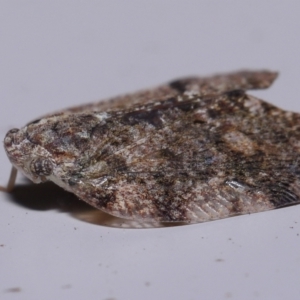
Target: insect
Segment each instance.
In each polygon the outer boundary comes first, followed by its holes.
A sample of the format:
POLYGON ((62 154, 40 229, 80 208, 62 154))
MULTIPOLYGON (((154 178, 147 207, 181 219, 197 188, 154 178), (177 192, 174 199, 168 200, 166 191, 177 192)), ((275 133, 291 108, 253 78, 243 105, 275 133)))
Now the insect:
POLYGON ((36 120, 19 129, 10 129, 4 140, 5 150, 13 166, 35 183, 51 181, 93 206, 112 215, 133 220, 140 219, 173 222, 203 222, 243 214, 263 211, 299 203, 300 189, 300 170, 299 166, 300 144, 300 114, 287 112, 247 94, 245 90, 268 88, 277 76, 276 72, 262 71, 241 71, 222 75, 180 79, 158 87, 96 103, 71 108, 36 120))

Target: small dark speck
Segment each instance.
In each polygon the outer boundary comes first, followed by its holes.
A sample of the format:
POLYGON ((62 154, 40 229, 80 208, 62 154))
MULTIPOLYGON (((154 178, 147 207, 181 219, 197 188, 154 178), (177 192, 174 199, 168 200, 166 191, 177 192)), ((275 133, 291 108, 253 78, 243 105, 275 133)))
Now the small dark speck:
POLYGON ((74 226, 74 230, 77 230, 76 226, 75 228, 74 226))
POLYGON ((219 258, 214 261, 218 262, 224 262, 226 260, 219 258))
POLYGON ((145 282, 145 286, 149 287, 150 286, 150 282, 145 282))
POLYGON ((4 244, 0 244, 0 247, 4 247, 5 245, 4 244))
POLYGON ((292 229, 295 227, 290 227, 292 229))
POLYGON ((4 291, 11 293, 16 293, 21 292, 21 288, 19 287, 15 287, 7 289, 4 291))

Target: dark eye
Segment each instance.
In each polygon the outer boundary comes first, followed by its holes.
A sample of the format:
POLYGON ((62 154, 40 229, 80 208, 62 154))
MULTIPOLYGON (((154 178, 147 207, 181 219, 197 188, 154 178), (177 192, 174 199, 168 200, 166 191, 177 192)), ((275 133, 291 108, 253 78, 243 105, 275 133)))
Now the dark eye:
POLYGON ((33 174, 40 176, 46 176, 51 175, 53 169, 53 165, 50 159, 46 158, 37 158, 33 160, 32 161, 30 165, 30 169, 33 174))
POLYGON ((18 132, 20 130, 18 128, 14 128, 10 130, 7 132, 7 136, 9 134, 14 134, 18 132))

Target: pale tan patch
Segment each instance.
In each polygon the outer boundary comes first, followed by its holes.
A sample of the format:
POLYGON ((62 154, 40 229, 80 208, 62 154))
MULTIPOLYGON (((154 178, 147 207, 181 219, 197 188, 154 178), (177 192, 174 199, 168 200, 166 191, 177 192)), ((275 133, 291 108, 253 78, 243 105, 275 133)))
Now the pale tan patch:
POLYGON ((248 137, 242 133, 238 131, 234 130, 231 131, 227 132, 223 135, 223 140, 227 143, 228 147, 232 149, 234 151, 240 152, 247 156, 253 155, 255 151, 256 145, 257 144, 248 137))

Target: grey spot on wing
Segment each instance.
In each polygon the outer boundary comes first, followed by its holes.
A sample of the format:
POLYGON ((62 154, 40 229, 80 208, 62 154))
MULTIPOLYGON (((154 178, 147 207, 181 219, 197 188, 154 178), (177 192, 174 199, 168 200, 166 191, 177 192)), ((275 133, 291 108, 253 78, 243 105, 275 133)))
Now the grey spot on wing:
POLYGON ((159 110, 149 110, 151 111, 143 110, 138 110, 140 111, 135 111, 127 113, 122 116, 122 121, 124 124, 133 125, 144 122, 144 123, 148 123, 156 127, 161 127, 163 123, 160 117, 161 114, 159 110))

